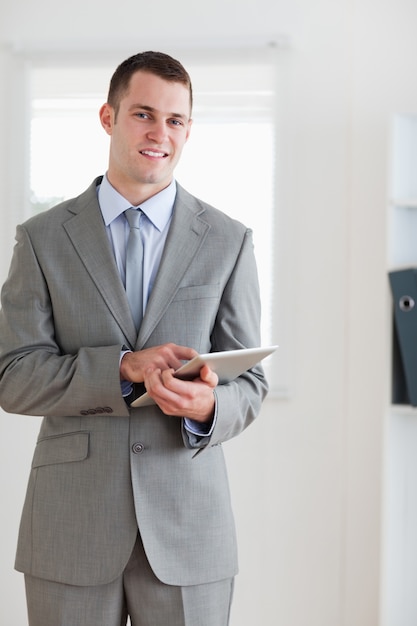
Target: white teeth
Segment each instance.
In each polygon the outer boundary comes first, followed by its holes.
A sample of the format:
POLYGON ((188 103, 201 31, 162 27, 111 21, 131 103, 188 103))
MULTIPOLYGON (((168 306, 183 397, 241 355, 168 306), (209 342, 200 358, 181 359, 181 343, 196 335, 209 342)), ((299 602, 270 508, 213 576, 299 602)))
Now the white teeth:
POLYGON ((146 150, 142 151, 142 154, 145 154, 152 157, 163 157, 164 155, 164 153, 151 151, 149 150, 146 150))

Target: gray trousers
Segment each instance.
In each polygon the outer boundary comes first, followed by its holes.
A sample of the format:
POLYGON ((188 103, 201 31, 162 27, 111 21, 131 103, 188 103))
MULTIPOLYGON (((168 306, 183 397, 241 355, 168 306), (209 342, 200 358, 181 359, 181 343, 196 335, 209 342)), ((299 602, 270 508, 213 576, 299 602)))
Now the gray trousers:
POLYGON ((109 584, 90 587, 73 586, 44 580, 25 575, 26 593, 29 622, 29 626, 126 626, 128 616, 132 626, 228 626, 233 590, 233 578, 202 585, 179 587, 164 584, 155 577, 146 558, 139 536, 125 571, 119 578, 109 584))

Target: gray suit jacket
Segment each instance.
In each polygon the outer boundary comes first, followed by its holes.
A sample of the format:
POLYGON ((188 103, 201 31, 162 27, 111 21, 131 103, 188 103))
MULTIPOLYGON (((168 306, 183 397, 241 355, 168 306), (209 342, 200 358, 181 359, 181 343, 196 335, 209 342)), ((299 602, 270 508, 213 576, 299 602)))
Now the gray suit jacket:
POLYGON ((178 187, 171 227, 155 284, 137 337, 125 294, 108 241, 97 200, 96 180, 85 193, 33 218, 17 228, 17 239, 8 279, 3 287, 0 317, 0 404, 7 412, 44 416, 33 460, 19 534, 16 568, 31 575, 72 584, 93 585, 109 582, 121 574, 131 554, 138 528, 154 573, 165 583, 180 585, 198 584, 233 576, 237 570, 236 541, 222 443, 243 431, 257 415, 267 388, 262 368, 257 366, 233 382, 216 388, 218 418, 213 434, 208 438, 189 437, 180 419, 164 415, 156 406, 129 410, 121 394, 119 376, 119 353, 124 344, 136 350, 172 341, 205 352, 258 346, 260 307, 251 231, 178 187))

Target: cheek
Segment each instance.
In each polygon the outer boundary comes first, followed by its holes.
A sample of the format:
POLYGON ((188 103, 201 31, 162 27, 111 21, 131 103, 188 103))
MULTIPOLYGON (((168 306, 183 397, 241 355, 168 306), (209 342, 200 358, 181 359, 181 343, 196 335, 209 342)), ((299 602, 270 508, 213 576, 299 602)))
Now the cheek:
POLYGON ((176 142, 175 147, 175 159, 177 160, 179 159, 181 155, 186 142, 184 140, 176 142))
POLYGON ((118 155, 119 158, 124 159, 128 158, 130 154, 132 154, 137 151, 134 146, 134 142, 131 137, 121 136, 113 136, 112 141, 113 149, 114 153, 118 155))

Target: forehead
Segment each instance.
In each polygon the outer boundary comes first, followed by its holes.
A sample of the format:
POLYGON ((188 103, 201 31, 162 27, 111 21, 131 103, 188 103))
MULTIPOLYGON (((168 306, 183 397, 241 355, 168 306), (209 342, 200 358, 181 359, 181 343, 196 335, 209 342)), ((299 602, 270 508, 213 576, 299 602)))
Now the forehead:
POLYGON ((131 77, 128 88, 121 98, 120 104, 125 107, 130 108, 135 105, 141 106, 150 107, 161 112, 168 113, 176 112, 188 116, 190 115, 190 91, 188 87, 182 83, 175 81, 168 81, 150 72, 141 70, 134 73, 131 77))

